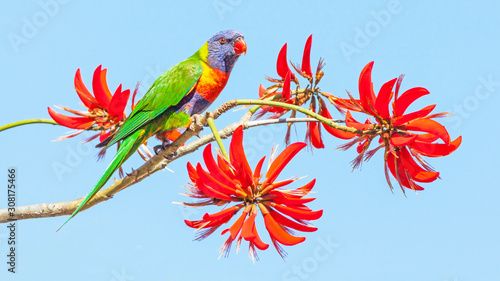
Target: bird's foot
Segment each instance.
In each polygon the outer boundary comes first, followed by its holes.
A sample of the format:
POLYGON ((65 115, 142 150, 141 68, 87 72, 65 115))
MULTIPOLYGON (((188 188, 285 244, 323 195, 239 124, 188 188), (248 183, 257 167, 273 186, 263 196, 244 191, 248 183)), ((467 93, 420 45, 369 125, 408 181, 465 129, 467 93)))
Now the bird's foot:
POLYGON ((171 160, 178 155, 177 151, 173 152, 172 154, 165 156, 164 156, 167 160, 171 160))
POLYGON ((168 139, 164 139, 161 145, 158 145, 153 148, 156 155, 158 155, 170 145, 170 141, 168 139))
POLYGON ((198 132, 199 133, 207 123, 206 122, 206 116, 197 114, 196 114, 191 117, 191 119, 192 121, 189 127, 190 130, 194 132, 198 132))

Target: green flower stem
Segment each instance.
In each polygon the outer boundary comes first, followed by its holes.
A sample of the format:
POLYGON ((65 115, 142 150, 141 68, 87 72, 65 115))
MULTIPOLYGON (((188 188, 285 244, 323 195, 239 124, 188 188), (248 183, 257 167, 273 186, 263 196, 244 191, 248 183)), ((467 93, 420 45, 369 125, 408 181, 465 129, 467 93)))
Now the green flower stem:
POLYGON ((254 106, 250 108, 249 113, 250 111, 253 115, 261 106, 262 105, 254 105, 254 106))
POLYGON ((209 126, 220 149, 223 156, 228 160, 230 159, 222 142, 222 139, 221 139, 216 127, 214 123, 214 119, 212 118, 207 118, 207 123, 209 126))
MULTIPOLYGON (((303 94, 307 91, 312 91, 308 89, 299 89, 297 90, 292 90, 291 92, 291 96, 298 96, 299 94, 303 94)), ((261 104, 259 105, 255 105, 248 111, 252 114, 253 114, 263 105, 261 104)), ((274 95, 263 100, 266 101, 272 101, 276 99, 281 98, 281 95, 274 95)), ((278 90, 277 88, 276 92, 278 90)))
POLYGON ((42 123, 47 124, 56 125, 60 125, 51 119, 44 119, 38 118, 36 119, 29 119, 15 122, 1 126, 0 127, 0 131, 2 131, 19 126, 30 124, 42 123))
POLYGON ((374 132, 370 130, 365 131, 345 126, 339 124, 316 113, 306 109, 299 106, 285 103, 266 100, 254 100, 242 99, 238 99, 234 101, 236 101, 238 105, 260 105, 258 106, 266 105, 279 107, 291 110, 295 110, 302 113, 314 118, 329 126, 342 131, 353 133, 361 135, 373 134, 374 132))
MULTIPOLYGON (((249 113, 250 111, 252 115, 253 114, 263 105, 254 105, 254 106, 250 108, 249 113)), ((272 101, 277 98, 279 97, 275 95, 270 97, 269 97, 263 100, 266 101, 272 101)))

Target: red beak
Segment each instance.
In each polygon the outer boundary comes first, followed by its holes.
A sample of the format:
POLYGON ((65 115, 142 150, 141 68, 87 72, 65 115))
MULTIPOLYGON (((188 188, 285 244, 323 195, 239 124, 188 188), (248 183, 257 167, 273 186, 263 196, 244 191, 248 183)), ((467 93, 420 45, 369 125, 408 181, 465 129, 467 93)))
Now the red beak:
POLYGON ((236 55, 241 55, 243 52, 246 56, 247 49, 247 47, 246 43, 242 37, 238 37, 240 38, 237 38, 234 44, 234 50, 236 55))

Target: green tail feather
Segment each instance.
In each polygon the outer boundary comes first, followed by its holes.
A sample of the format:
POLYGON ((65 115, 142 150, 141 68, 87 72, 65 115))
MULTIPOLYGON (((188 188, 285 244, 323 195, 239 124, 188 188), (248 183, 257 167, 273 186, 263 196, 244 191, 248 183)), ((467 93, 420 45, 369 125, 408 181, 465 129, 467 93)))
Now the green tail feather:
POLYGON ((87 196, 79 206, 72 214, 56 232, 58 231, 74 217, 95 195, 106 183, 110 179, 113 174, 123 163, 126 160, 134 153, 143 142, 144 130, 138 130, 131 135, 123 140, 117 153, 94 188, 87 196))

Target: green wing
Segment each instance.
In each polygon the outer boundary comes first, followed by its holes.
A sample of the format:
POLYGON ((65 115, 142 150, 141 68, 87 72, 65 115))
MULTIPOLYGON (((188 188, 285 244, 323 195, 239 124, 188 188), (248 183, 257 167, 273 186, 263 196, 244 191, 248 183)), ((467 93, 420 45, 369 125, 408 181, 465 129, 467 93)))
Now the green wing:
POLYGON ((117 132, 113 138, 106 146, 108 147, 125 138, 147 123, 166 111, 169 107, 177 105, 183 98, 190 93, 198 81, 202 73, 203 69, 201 62, 197 59, 191 57, 174 66, 161 75, 153 84, 138 104, 122 126, 117 132))
POLYGON ((201 76, 203 68, 200 61, 195 58, 190 58, 173 67, 168 70, 157 79, 113 138, 107 145, 108 147, 120 140, 124 140, 119 150, 94 188, 85 198, 79 206, 58 230, 58 231, 82 209, 95 195, 104 185, 123 162, 140 146, 144 139, 150 136, 146 133, 149 127, 148 122, 154 119, 164 112, 170 107, 176 105, 181 101, 183 97, 189 94, 201 76))

